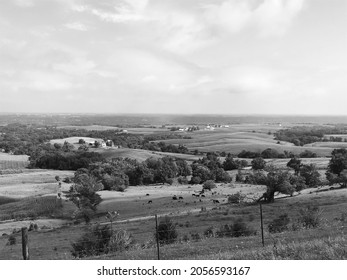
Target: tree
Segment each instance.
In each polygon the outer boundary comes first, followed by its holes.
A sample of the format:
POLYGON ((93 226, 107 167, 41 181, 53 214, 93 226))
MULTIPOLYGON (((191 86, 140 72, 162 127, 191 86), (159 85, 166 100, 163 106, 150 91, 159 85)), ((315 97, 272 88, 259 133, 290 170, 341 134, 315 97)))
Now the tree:
POLYGON ((277 158, 279 157, 279 153, 276 150, 269 148, 261 152, 261 157, 264 158, 277 158))
POLYGON ((347 187, 347 150, 345 149, 336 149, 332 151, 332 157, 329 162, 328 167, 328 169, 326 173, 326 177, 330 184, 330 185, 335 184, 340 184, 341 187, 347 187))
POLYGON ((239 167, 239 166, 238 162, 234 160, 231 154, 229 153, 225 159, 223 163, 223 169, 227 171, 227 170, 231 170, 238 169, 239 167))
POLYGON ((266 162, 262 157, 258 157, 254 159, 253 159, 251 163, 252 167, 252 169, 256 170, 260 170, 265 168, 266 164, 266 162))
POLYGON ((94 177, 84 173, 76 175, 74 179, 74 184, 70 188, 70 189, 67 193, 66 197, 71 201, 77 206, 77 210, 74 215, 77 217, 82 216, 85 220, 87 224, 90 220, 92 214, 96 212, 97 206, 101 201, 101 196, 95 192, 102 190, 103 188, 102 184, 95 179, 94 177))
POLYGON ((211 189, 216 188, 216 185, 214 181, 212 180, 207 180, 203 185, 203 189, 206 190, 210 190, 211 192, 211 189))
POLYGON ((209 168, 203 165, 195 163, 196 164, 192 164, 192 176, 195 177, 199 177, 202 183, 203 182, 204 182, 211 179, 214 179, 212 174, 209 168))
POLYGON ((305 177, 305 184, 310 187, 312 188, 314 187, 318 187, 320 184, 320 175, 315 165, 314 164, 310 164, 308 165, 302 165, 302 167, 300 169, 300 177, 301 175, 304 179, 305 177))
POLYGON ((258 201, 264 199, 265 202, 270 203, 274 202, 274 197, 276 192, 292 195, 295 190, 295 186, 293 186, 290 182, 290 175, 288 171, 285 171, 273 169, 267 174, 266 178, 266 182, 267 190, 263 195, 264 196, 260 197, 258 201))
POLYGON ((178 176, 190 176, 192 174, 192 170, 191 168, 185 160, 181 159, 176 159, 176 163, 178 171, 178 176))
POLYGON ((298 175, 301 167, 302 166, 301 161, 299 158, 295 157, 293 159, 292 157, 288 163, 287 162, 287 167, 294 169, 295 174, 298 175))

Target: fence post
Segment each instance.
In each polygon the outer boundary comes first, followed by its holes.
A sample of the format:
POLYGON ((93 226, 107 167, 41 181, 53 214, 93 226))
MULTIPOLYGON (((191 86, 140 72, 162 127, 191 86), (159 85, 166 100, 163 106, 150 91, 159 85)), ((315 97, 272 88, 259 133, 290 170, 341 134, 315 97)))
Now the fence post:
POLYGON ((22 230, 22 251, 23 259, 25 260, 29 260, 29 256, 28 243, 28 232, 27 227, 22 227, 21 232, 22 230))
POLYGON ((158 219, 157 214, 155 214, 156 228, 156 234, 157 250, 157 259, 160 260, 160 252, 159 241, 158 226, 158 219))
POLYGON ((260 213, 261 225, 261 229, 262 243, 263 247, 265 246, 264 243, 264 238, 263 223, 263 217, 262 208, 262 204, 260 201, 260 213))

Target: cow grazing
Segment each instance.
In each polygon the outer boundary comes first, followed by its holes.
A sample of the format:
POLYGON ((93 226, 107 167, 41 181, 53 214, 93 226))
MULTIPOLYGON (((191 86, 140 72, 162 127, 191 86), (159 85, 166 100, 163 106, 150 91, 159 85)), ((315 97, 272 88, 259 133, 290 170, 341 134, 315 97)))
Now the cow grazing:
POLYGON ((220 203, 219 200, 214 199, 213 202, 214 203, 220 203))
POLYGON ((173 200, 177 200, 177 196, 173 196, 172 198, 173 200))
POLYGON ((183 197, 181 196, 178 197, 180 198, 178 199, 183 200, 183 197))
POLYGON ((149 199, 148 204, 151 204, 152 202, 152 200, 150 200, 149 199))

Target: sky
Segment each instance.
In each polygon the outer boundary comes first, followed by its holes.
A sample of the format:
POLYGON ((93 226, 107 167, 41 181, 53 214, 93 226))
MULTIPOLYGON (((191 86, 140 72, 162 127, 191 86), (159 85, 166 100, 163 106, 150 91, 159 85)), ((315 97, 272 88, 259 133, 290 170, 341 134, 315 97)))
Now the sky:
POLYGON ((347 1, 342 0, 113 0, 0 0, 0 112, 52 113, 136 113, 195 114, 277 114, 332 115, 347 114, 347 1))

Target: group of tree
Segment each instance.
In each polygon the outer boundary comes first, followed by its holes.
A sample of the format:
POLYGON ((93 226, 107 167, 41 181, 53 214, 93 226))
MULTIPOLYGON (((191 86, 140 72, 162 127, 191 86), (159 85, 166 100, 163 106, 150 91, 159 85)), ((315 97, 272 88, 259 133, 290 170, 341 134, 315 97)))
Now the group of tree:
POLYGON ((291 158, 295 157, 306 158, 316 158, 317 154, 309 150, 302 151, 299 155, 295 155, 293 152, 287 151, 282 152, 284 153, 278 152, 276 149, 268 148, 260 152, 255 152, 251 151, 243 150, 236 156, 239 158, 258 158, 260 157, 264 159, 277 158, 291 158))
POLYGON ((106 140, 110 140, 117 146, 121 146, 126 148, 149 149, 166 152, 183 153, 188 153, 187 148, 181 145, 177 146, 170 144, 165 144, 162 140, 175 139, 190 138, 189 136, 178 133, 173 133, 169 132, 165 133, 159 133, 146 136, 147 135, 124 133, 120 130, 94 130, 57 128, 53 126, 28 125, 16 123, 3 126, 0 126, 0 149, 3 149, 7 153, 12 153, 17 155, 24 154, 31 156, 41 145, 47 144, 50 140, 57 139, 62 139, 70 137, 84 137, 97 138, 106 140), (157 141, 162 141, 158 143, 157 141))
POLYGON ((232 178, 225 170, 219 158, 216 153, 210 152, 205 156, 198 160, 193 162, 191 166, 192 170, 192 175, 190 183, 193 184, 198 184, 203 183, 209 180, 212 180, 216 182, 231 182, 232 178))
POLYGON ((334 126, 302 126, 279 130, 274 133, 276 140, 290 142, 297 146, 301 146, 312 143, 316 142, 329 141, 334 141, 341 142, 342 138, 337 136, 328 138, 324 135, 335 134, 347 134, 347 129, 346 125, 336 125, 334 126))

